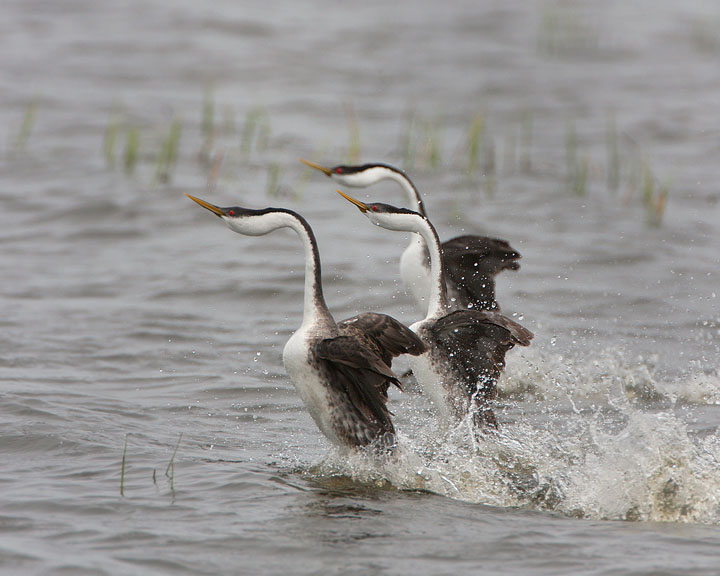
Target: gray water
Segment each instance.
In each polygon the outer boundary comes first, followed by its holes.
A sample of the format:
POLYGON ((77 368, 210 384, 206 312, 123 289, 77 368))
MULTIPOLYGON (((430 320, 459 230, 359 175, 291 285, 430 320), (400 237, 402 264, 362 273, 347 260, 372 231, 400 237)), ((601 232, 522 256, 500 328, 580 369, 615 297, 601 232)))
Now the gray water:
MULTIPOLYGON (((715 2, 534 2, 295 3, 193 2, 42 2, 6 1, 0 26, 0 290, 0 570, 9 574, 717 574, 720 570, 720 305, 718 277, 720 258, 720 8, 715 2), (219 205, 284 206, 305 214, 319 238, 327 301, 338 319, 366 310, 384 311, 410 324, 418 315, 399 283, 398 262, 406 237, 375 228, 334 193, 333 183, 298 163, 298 156, 331 165, 353 159, 404 165, 424 194, 429 212, 443 239, 467 231, 507 238, 523 256, 521 271, 502 275, 497 288, 503 310, 536 333, 531 348, 510 351, 498 409, 503 431, 473 446, 463 430, 438 431, 426 401, 411 385, 390 397, 400 440, 400 457, 384 464, 336 452, 317 430, 281 368, 281 347, 301 321, 303 261, 299 240, 286 230, 260 238, 241 238, 182 195, 187 192, 219 205), (177 158, 163 169, 160 155, 174 119, 181 130, 177 158)), ((401 205, 398 187, 386 184, 353 195, 401 205)))

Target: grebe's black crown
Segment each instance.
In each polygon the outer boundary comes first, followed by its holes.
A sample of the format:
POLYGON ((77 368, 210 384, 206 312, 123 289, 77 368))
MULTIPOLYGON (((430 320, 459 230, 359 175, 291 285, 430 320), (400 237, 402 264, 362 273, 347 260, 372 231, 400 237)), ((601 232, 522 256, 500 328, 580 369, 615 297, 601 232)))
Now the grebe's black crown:
POLYGON ((388 164, 382 163, 367 163, 360 165, 339 165, 332 168, 330 170, 333 174, 342 175, 350 175, 360 173, 375 168, 384 168, 397 173, 404 174, 402 170, 388 164))

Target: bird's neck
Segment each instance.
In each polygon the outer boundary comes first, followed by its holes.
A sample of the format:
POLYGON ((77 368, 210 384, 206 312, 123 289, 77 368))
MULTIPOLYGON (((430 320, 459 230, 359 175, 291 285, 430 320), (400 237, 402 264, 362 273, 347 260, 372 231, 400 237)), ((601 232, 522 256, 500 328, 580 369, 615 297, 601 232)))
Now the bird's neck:
MULTIPOLYGON (((398 183, 406 194, 407 207, 425 217, 426 215, 424 204, 419 192, 409 177, 403 171, 391 170, 387 169, 383 171, 384 179, 389 179, 398 183)), ((416 243, 423 254, 426 250, 426 243, 422 235, 415 234, 410 238, 409 247, 413 247, 416 243)))
POLYGON ((430 292, 428 296, 428 309, 426 318, 438 317, 446 314, 449 307, 449 303, 442 264, 442 252, 440 242, 437 234, 434 228, 427 218, 415 215, 412 220, 412 231, 418 234, 423 240, 428 250, 430 258, 430 292))
POLYGON ((334 321, 324 299, 321 276, 321 266, 316 238, 310 226, 302 216, 292 213, 286 220, 284 225, 295 230, 302 241, 304 248, 305 261, 304 298, 303 318, 302 327, 308 327, 319 322, 334 321))
POLYGON ((404 172, 400 171, 386 169, 383 173, 385 179, 390 179, 398 183, 405 193, 408 204, 408 208, 419 213, 424 216, 426 216, 425 207, 419 192, 409 177, 404 172))

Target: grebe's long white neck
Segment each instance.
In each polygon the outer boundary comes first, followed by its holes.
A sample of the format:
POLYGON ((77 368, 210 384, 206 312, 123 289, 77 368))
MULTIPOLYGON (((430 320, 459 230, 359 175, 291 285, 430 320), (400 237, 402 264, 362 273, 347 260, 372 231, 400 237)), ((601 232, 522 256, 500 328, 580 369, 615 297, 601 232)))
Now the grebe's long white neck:
POLYGON ((287 227, 292 229, 298 234, 304 246, 305 266, 304 306, 302 327, 308 327, 316 322, 327 321, 334 322, 325 302, 322 288, 321 273, 321 266, 317 244, 313 231, 307 221, 299 214, 291 210, 279 208, 251 209, 240 207, 219 207, 193 196, 186 194, 192 200, 220 217, 230 229, 240 234, 251 236, 258 236, 267 234, 277 229, 287 227))
POLYGON ((381 180, 392 180, 398 183, 406 194, 408 205, 410 209, 419 213, 426 217, 425 207, 419 192, 409 177, 402 171, 391 166, 379 164, 367 169, 367 174, 369 179, 373 179, 368 185, 372 184, 381 180))
MULTIPOLYGON (((395 213, 385 217, 393 219, 396 229, 414 232, 422 238, 429 251, 430 259, 430 292, 428 296, 428 307, 426 318, 440 317, 448 313, 449 302, 442 263, 442 255, 440 242, 436 231, 427 218, 417 213, 395 213)), ((383 224, 377 223, 382 226, 387 227, 383 224)))
POLYGON ((353 204, 373 223, 384 228, 392 230, 413 232, 421 236, 428 248, 430 256, 430 292, 428 296, 428 307, 426 319, 436 318, 446 315, 449 308, 449 302, 442 263, 442 254, 441 245, 436 231, 428 219, 416 212, 403 208, 399 208, 383 203, 370 203, 366 204, 342 192, 337 192, 353 204))
POLYGON ((307 326, 325 318, 332 318, 331 314, 324 299, 321 276, 321 264, 316 239, 308 222, 300 215, 292 211, 284 209, 269 209, 256 212, 263 214, 236 218, 225 216, 223 218, 231 229, 246 235, 263 235, 283 227, 290 228, 296 232, 303 243, 305 263, 303 326, 307 326))
POLYGON ((384 163, 373 163, 351 166, 342 165, 331 168, 325 168, 316 164, 302 160, 302 162, 311 167, 320 170, 328 176, 340 183, 347 186, 359 188, 365 188, 373 185, 383 180, 391 180, 397 182, 405 192, 409 208, 426 216, 424 205, 419 192, 407 174, 398 168, 384 163))

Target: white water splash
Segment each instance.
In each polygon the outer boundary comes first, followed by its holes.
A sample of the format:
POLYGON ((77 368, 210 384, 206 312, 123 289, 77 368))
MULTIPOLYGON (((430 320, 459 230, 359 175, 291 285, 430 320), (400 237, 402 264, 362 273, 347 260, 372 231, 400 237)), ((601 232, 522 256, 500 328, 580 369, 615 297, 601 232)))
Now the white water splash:
POLYGON ((399 454, 381 463, 363 454, 329 456, 320 467, 321 474, 348 476, 357 482, 375 483, 388 482, 398 489, 425 490, 456 499, 495 506, 550 510, 571 516, 595 519, 689 522, 720 524, 720 436, 716 427, 700 426, 701 432, 690 431, 691 410, 679 410, 677 402, 715 405, 719 394, 718 376, 699 375, 672 382, 664 382, 653 374, 652 363, 626 361, 618 355, 607 354, 588 362, 526 356, 523 362, 516 362, 503 381, 503 394, 513 402, 498 414, 513 419, 502 424, 500 432, 475 438, 464 423, 450 431, 438 431, 433 419, 417 410, 399 416, 399 454))

